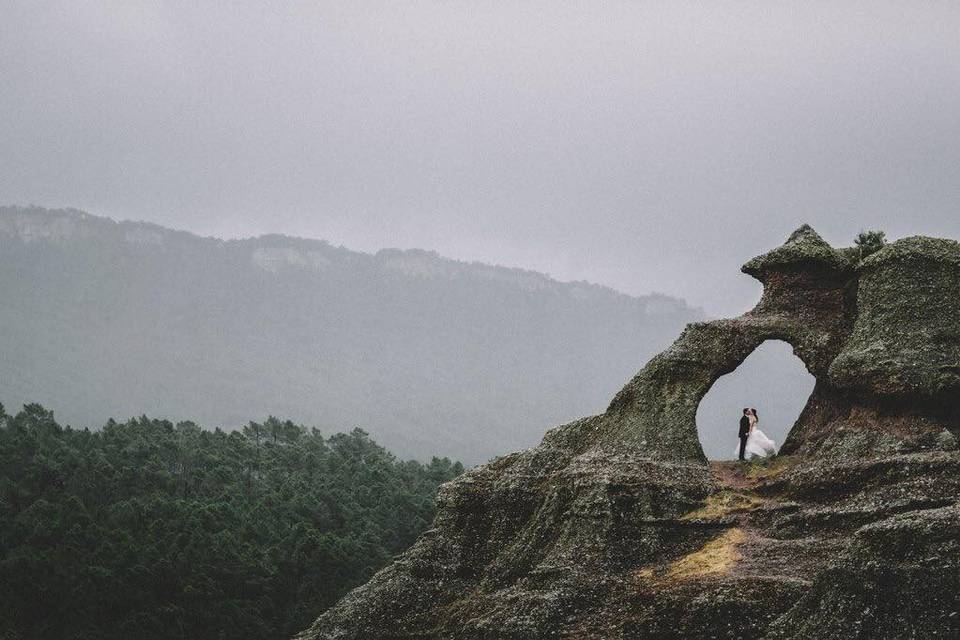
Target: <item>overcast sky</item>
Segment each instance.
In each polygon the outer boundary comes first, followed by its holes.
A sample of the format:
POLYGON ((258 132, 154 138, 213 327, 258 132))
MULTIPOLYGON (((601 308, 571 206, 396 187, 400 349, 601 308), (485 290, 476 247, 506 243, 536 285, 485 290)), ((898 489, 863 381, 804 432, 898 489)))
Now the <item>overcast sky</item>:
POLYGON ((474 2, 61 2, 0 0, 0 203, 76 207, 117 218, 138 219, 228 238, 274 232, 324 239, 356 249, 420 246, 452 257, 534 268, 562 279, 587 279, 633 293, 661 291, 682 296, 712 314, 737 314, 752 304, 760 290, 737 270, 747 259, 779 243, 801 222, 810 222, 831 242, 847 245, 860 228, 884 228, 893 237, 918 233, 960 236, 960 2, 712 2, 474 2))

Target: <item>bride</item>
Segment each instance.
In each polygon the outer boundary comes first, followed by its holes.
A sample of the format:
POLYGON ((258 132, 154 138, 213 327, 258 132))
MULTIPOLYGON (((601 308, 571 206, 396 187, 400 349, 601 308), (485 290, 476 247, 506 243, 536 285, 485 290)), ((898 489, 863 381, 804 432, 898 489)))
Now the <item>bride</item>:
MULTIPOLYGON (((765 434, 756 426, 759 420, 756 409, 752 408, 749 413, 750 429, 745 448, 745 456, 749 459, 755 457, 767 457, 776 454, 776 443, 765 434)), ((739 454, 739 443, 734 452, 735 456, 739 454)))

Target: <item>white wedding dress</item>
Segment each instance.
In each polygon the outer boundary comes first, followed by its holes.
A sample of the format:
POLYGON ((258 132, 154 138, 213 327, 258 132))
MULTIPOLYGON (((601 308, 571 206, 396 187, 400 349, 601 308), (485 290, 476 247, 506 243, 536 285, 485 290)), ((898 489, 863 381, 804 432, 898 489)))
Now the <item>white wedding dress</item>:
MULTIPOLYGON (((765 435, 757 426, 754 426, 748 437, 745 449, 745 458, 750 459, 756 457, 766 457, 776 454, 776 442, 765 435)), ((739 456, 739 441, 734 450, 734 458, 739 456)))

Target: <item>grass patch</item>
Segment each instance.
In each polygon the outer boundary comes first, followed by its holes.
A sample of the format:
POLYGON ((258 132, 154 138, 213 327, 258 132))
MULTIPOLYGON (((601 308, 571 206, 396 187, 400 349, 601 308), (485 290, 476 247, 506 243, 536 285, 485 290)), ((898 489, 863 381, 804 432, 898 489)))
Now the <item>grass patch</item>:
POLYGON ((634 577, 643 581, 650 580, 655 577, 655 573, 653 568, 647 567, 645 568, 639 569, 634 572, 634 577))
POLYGON ((735 546, 745 541, 746 535, 741 528, 732 528, 709 542, 700 549, 677 560, 668 567, 665 578, 669 580, 686 580, 714 574, 726 573, 740 556, 735 546))
POLYGON ((718 519, 727 516, 752 510, 764 502, 761 498, 733 490, 723 490, 709 495, 702 507, 682 516, 680 520, 705 520, 718 519))
POLYGON ((754 480, 764 480, 774 478, 791 468, 797 462, 793 456, 785 455, 781 456, 779 455, 772 458, 756 459, 749 462, 748 467, 745 472, 745 476, 749 479, 754 480))

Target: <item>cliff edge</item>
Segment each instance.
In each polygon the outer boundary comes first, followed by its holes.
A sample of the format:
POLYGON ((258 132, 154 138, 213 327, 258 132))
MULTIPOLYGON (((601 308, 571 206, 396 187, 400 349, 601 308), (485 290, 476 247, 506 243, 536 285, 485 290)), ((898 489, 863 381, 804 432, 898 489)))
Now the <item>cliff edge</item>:
POLYGON ((764 295, 755 308, 738 318, 690 324, 673 345, 652 360, 616 395, 605 412, 551 430, 537 447, 476 467, 440 489, 437 520, 413 547, 325 613, 298 640, 390 638, 776 638, 960 638, 960 343, 960 243, 920 236, 900 240, 861 260, 858 249, 834 249, 808 226, 802 226, 782 246, 747 263, 742 270, 764 283, 764 295), (786 341, 816 379, 816 386, 777 458, 762 464, 706 463, 694 421, 698 404, 719 376, 731 372, 766 339, 786 341))

